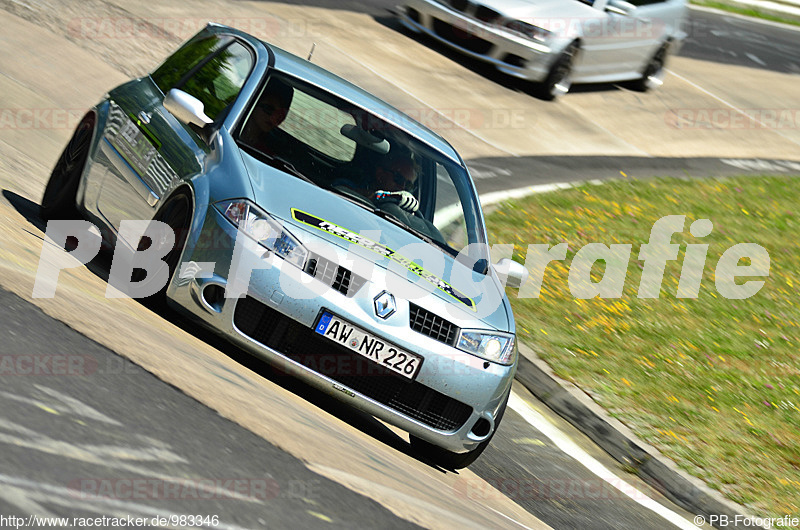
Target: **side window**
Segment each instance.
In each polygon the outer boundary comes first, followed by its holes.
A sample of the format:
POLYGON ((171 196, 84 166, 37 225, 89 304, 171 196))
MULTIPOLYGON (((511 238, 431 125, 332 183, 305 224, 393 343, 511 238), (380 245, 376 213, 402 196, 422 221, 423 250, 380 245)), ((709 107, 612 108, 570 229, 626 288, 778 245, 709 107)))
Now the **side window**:
POLYGON ((190 42, 180 49, 151 75, 164 94, 172 88, 178 88, 199 99, 204 105, 205 112, 211 119, 215 119, 223 109, 233 102, 244 84, 251 69, 253 60, 247 48, 238 42, 216 37, 190 42))
POLYGON ((160 66, 150 76, 165 95, 172 88, 179 87, 179 83, 205 58, 222 47, 226 42, 218 36, 197 40, 193 40, 185 44, 173 54, 160 66))
POLYGON ((436 162, 436 199, 433 223, 442 234, 445 240, 452 248, 459 250, 468 244, 468 232, 462 204, 452 178, 446 167, 436 162))
POLYGON ((353 159, 356 147, 356 143, 339 133, 343 125, 356 125, 353 116, 299 90, 295 90, 293 100, 285 120, 279 127, 297 139, 330 157, 342 161, 348 161, 353 159))
POLYGON ((204 103, 205 112, 211 119, 215 119, 222 110, 234 101, 245 82, 252 66, 252 57, 247 48, 238 42, 234 42, 224 49, 215 54, 200 67, 186 82, 182 89, 197 98, 204 103))

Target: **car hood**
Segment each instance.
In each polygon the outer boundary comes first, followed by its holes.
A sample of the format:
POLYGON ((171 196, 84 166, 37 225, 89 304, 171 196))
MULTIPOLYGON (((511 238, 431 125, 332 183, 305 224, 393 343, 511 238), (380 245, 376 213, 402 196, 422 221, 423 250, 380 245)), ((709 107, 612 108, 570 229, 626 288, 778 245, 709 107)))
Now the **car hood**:
POLYGON ((454 319, 457 324, 475 321, 476 317, 489 327, 504 331, 513 331, 503 287, 494 273, 486 275, 475 272, 449 254, 409 232, 334 193, 267 165, 243 152, 243 158, 252 183, 255 202, 263 209, 283 222, 285 226, 313 252, 324 249, 318 245, 320 239, 336 247, 339 259, 357 257, 373 264, 384 274, 402 274, 436 296, 435 306, 447 306, 447 314, 461 316, 454 319), (422 266, 426 271, 420 274, 414 264, 422 266))
POLYGON ((485 6, 489 7, 510 18, 520 19, 537 26, 554 31, 565 25, 565 19, 570 17, 587 18, 597 18, 603 14, 592 7, 577 0, 490 0, 480 2, 485 6))

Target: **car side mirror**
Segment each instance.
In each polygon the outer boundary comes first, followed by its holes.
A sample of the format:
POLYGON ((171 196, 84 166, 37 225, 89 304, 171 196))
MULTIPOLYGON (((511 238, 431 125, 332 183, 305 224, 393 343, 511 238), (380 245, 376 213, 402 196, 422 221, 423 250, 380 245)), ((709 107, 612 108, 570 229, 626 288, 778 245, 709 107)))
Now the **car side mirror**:
POLYGON ((624 16, 628 16, 636 9, 635 5, 625 0, 608 0, 605 10, 608 12, 624 16))
POLYGON ((179 89, 173 88, 166 94, 163 104, 164 108, 174 115, 181 122, 188 125, 195 125, 201 129, 214 121, 205 114, 203 102, 191 95, 179 89))
POLYGON ((502 258, 493 266, 502 281, 509 287, 515 288, 519 289, 528 277, 528 271, 523 265, 508 258, 502 258))

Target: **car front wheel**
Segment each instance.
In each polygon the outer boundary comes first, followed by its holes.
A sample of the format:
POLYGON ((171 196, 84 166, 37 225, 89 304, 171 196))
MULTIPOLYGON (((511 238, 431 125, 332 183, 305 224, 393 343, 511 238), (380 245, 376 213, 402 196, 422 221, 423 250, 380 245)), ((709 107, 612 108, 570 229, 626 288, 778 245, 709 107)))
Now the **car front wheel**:
POLYGON ((548 100, 554 100, 568 93, 572 84, 572 74, 575 59, 579 51, 579 46, 577 42, 572 42, 561 54, 551 67, 547 77, 541 86, 542 96, 548 100))
POLYGON ((649 61, 644 70, 641 78, 634 83, 634 88, 642 92, 657 89, 663 84, 666 73, 665 68, 666 59, 669 52, 669 42, 662 45, 649 61))
POLYGON ((89 113, 82 119, 75 132, 56 163, 44 192, 40 207, 40 217, 46 221, 53 219, 72 219, 78 216, 76 205, 76 197, 82 174, 88 159, 95 123, 95 117, 94 113, 89 113))
MULTIPOLYGON (((166 224, 174 234, 174 243, 161 260, 160 266, 167 267, 168 281, 154 294, 148 298, 150 303, 158 307, 166 305, 166 294, 169 284, 178 269, 179 261, 188 237, 193 212, 191 195, 185 191, 181 191, 166 200, 152 219, 166 224)), ((137 251, 146 251, 150 246, 162 247, 167 241, 154 241, 145 235, 139 242, 137 251)), ((135 283, 152 281, 150 273, 140 268, 134 268, 131 279, 135 283)))

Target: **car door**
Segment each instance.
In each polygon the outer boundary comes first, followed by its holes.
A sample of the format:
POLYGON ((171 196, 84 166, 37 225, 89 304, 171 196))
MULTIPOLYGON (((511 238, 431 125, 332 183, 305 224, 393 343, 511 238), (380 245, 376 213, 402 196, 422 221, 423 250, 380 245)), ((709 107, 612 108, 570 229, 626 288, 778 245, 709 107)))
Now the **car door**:
POLYGON ((668 39, 681 31, 684 10, 682 2, 666 0, 632 0, 636 8, 631 15, 645 27, 649 30, 643 34, 634 53, 634 66, 637 70, 641 71, 647 62, 668 39))
POLYGON ((628 46, 626 51, 628 70, 639 72, 645 63, 653 54, 658 47, 664 40, 665 27, 662 13, 665 4, 665 0, 628 0, 634 7, 625 14, 624 30, 626 36, 625 40, 628 46))
POLYGON ((629 3, 622 3, 626 9, 615 8, 615 0, 597 0, 593 5, 597 13, 597 17, 590 17, 583 20, 582 39, 581 77, 588 77, 595 81, 612 79, 619 74, 632 71, 638 54, 637 49, 649 31, 647 27, 649 22, 635 17, 636 7, 629 3))
POLYGON ((215 35, 192 39, 170 57, 152 74, 119 87, 110 93, 109 124, 106 131, 105 151, 110 162, 108 174, 104 180, 98 198, 98 210, 116 230, 123 219, 151 219, 160 202, 180 181, 202 172, 208 147, 200 132, 179 122, 163 105, 164 94, 173 88, 178 88, 194 96, 204 103, 206 114, 212 119, 221 120, 226 110, 235 99, 248 76, 254 62, 252 52, 245 44, 230 36, 215 35))

